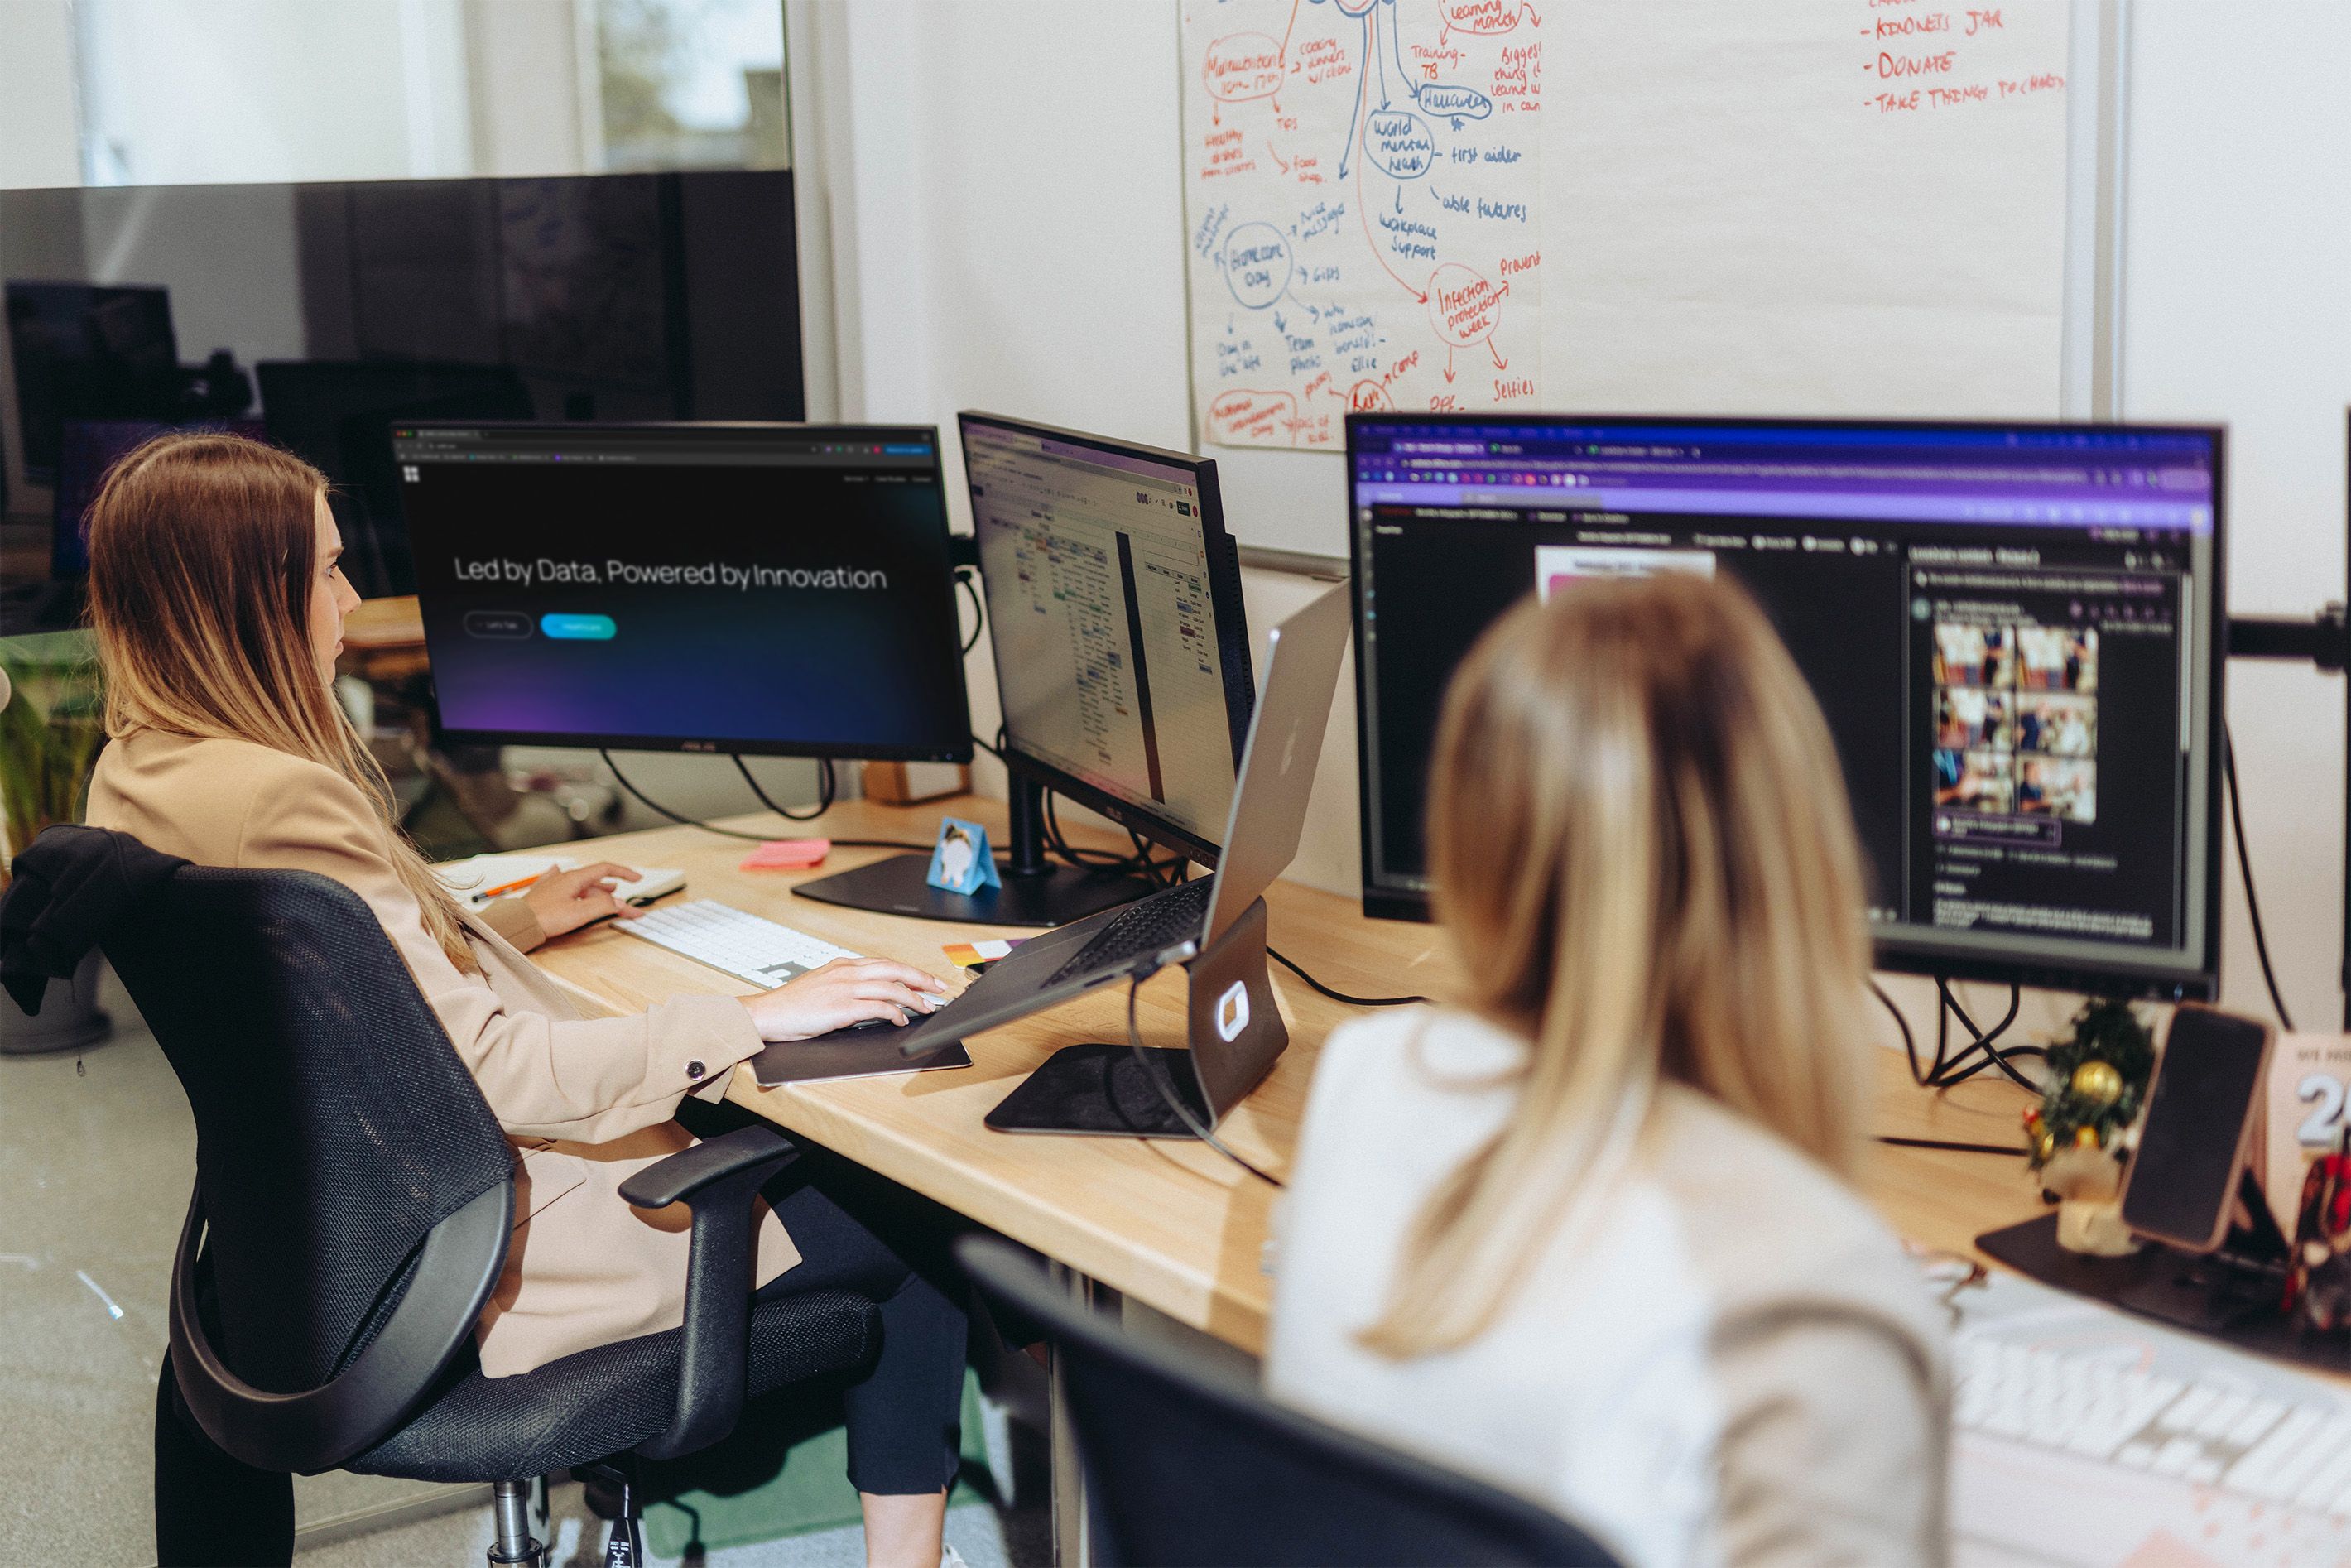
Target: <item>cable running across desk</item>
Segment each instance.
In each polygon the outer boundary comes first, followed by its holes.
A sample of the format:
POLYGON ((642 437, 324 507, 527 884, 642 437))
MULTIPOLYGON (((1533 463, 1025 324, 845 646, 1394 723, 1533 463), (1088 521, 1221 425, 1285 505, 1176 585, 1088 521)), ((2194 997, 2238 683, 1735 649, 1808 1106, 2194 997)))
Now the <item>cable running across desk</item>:
POLYGON ((1880 1134, 1875 1139, 1878 1143, 1895 1146, 1990 1155, 2020 1159, 2024 1157, 2026 1153, 2022 1148, 1976 1143, 1880 1134))
POLYGON ((1372 1008, 1423 1004, 1429 1002, 1429 998, 1418 995, 1405 995, 1380 998, 1357 997, 1334 989, 1317 979, 1293 960, 1268 946, 1268 956, 1295 974, 1312 989, 1322 996, 1347 1005, 1372 1008))

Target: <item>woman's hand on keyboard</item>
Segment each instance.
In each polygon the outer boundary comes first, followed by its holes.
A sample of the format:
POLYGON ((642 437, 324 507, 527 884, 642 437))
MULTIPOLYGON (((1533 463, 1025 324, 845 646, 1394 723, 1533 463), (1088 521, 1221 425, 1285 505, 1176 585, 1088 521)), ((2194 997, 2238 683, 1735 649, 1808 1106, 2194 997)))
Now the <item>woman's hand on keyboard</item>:
POLYGON ((771 1042, 809 1039, 861 1023, 879 1021, 900 1026, 941 1006, 925 994, 944 996, 950 989, 944 982, 911 966, 882 957, 837 958, 770 991, 744 999, 761 1038, 771 1042))

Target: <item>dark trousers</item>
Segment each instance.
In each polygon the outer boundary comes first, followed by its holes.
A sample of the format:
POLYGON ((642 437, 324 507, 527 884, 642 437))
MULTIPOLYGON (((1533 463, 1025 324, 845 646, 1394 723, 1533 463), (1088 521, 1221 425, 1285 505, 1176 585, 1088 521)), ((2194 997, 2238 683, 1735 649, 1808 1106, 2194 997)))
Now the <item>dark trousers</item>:
POLYGON ((804 1260, 758 1291, 759 1301, 819 1289, 845 1289, 878 1302, 881 1323, 880 1354, 843 1386, 848 1479, 859 1492, 873 1495, 935 1494, 952 1483, 959 1464, 959 1422, 967 1358, 967 1325, 960 1285, 914 1239, 929 1228, 885 1224, 862 1199, 871 1196, 846 1191, 862 1173, 840 1171, 819 1186, 792 1178, 818 1156, 804 1156, 767 1193, 804 1260))
MULTIPOLYGON (((911 1239, 903 1250, 873 1228, 896 1237, 931 1228, 919 1223, 902 1232, 886 1184, 812 1155, 795 1163, 767 1193, 804 1260, 758 1291, 760 1301, 817 1288, 851 1290, 878 1303, 882 1326, 880 1352, 842 1389, 849 1443, 848 1477, 859 1491, 878 1495, 933 1493, 951 1483, 956 1469, 967 1329, 960 1288, 937 1261, 941 1248, 911 1239)), ((291 1563, 294 1520, 291 1477, 248 1468, 219 1449, 181 1410, 167 1354, 160 1378, 155 1428, 155 1524, 160 1568, 239 1568, 291 1563)))

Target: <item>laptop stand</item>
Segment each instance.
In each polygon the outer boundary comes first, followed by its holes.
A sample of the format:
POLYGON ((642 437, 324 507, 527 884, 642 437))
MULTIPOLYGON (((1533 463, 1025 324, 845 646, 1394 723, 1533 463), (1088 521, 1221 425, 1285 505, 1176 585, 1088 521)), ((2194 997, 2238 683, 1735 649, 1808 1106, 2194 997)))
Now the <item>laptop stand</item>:
MULTIPOLYGON (((1210 1128, 1259 1082, 1288 1043, 1288 1036, 1272 992, 1267 968, 1265 904, 1259 899, 1211 946, 1183 967, 1187 988, 1188 1048, 1146 1048, 1142 1061, 1126 1041, 1071 1045, 1054 1053, 986 1116, 986 1125, 1001 1132, 1189 1139, 1196 1135, 1170 1105, 1161 1084, 1180 1096, 1196 1121, 1210 1128)), ((1114 994, 1115 985, 1101 987, 1096 994, 1114 994)))

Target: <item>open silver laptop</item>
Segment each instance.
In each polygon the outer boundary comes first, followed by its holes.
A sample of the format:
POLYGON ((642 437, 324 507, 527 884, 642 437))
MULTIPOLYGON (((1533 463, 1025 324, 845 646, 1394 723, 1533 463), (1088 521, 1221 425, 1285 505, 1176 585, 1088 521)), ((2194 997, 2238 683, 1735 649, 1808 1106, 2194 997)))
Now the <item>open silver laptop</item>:
POLYGON ((1028 940, 941 1011, 907 1027, 895 1040, 909 1058, 1050 1006, 1105 983, 1190 959, 1212 946, 1290 864, 1298 849, 1351 622, 1350 597, 1343 587, 1322 595, 1268 632, 1263 680, 1248 736, 1217 870, 1207 879, 1176 886, 1028 940))

